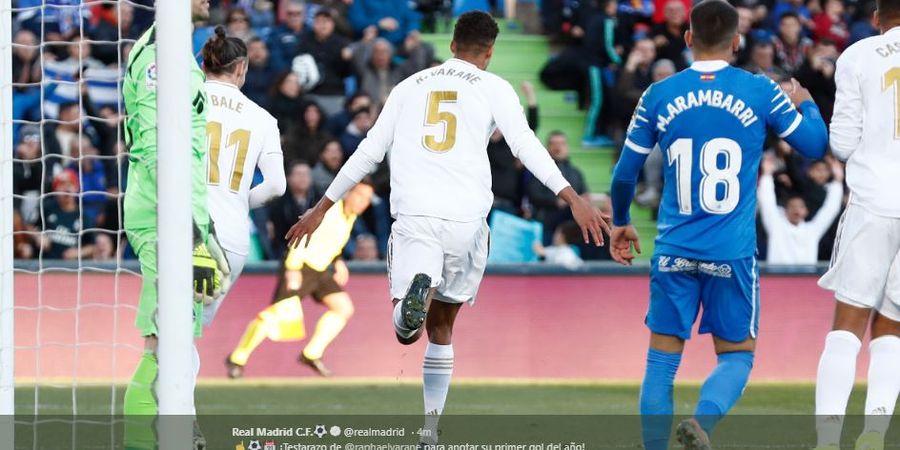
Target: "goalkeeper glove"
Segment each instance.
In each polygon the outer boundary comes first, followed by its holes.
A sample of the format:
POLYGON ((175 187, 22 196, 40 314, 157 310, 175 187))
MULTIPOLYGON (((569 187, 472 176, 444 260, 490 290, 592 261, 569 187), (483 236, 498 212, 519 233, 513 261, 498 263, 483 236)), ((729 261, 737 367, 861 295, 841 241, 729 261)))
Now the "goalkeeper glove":
POLYGON ((224 252, 217 238, 214 225, 211 217, 210 219, 208 241, 207 247, 210 255, 215 262, 220 281, 214 293, 214 300, 220 297, 230 289, 231 281, 230 277, 231 271, 230 265, 224 252))
POLYGON ((193 251, 193 271, 194 293, 195 301, 201 301, 205 304, 211 303, 216 296, 221 280, 221 274, 217 269, 217 263, 204 243, 200 242, 199 244, 195 244, 193 251))

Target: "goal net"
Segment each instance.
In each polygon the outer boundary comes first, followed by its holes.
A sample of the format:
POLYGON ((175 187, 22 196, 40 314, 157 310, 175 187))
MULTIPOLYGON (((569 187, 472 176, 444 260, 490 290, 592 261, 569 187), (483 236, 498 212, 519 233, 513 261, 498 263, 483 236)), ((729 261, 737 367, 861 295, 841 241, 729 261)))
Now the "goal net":
POLYGON ((141 286, 139 266, 123 230, 123 201, 129 157, 125 144, 124 120, 126 115, 121 88, 130 48, 154 20, 154 0, 0 0, 0 52, 5 60, 0 68, 0 128, 4 142, 0 159, 0 385, 0 417, 15 414, 16 448, 69 448, 120 448, 123 392, 142 351, 143 341, 133 325, 141 286), (90 430, 83 424, 96 424, 106 431, 90 430))

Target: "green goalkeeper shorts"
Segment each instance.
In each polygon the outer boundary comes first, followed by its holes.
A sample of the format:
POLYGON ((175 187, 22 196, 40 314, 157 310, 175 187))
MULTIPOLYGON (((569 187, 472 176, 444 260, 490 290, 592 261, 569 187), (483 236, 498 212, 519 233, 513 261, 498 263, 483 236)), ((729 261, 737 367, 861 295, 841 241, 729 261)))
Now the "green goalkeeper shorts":
MULTIPOLYGON (((157 323, 158 317, 157 268, 157 230, 153 228, 126 229, 126 235, 140 262, 142 277, 142 286, 135 323, 143 337, 158 335, 157 323)), ((193 301, 193 296, 186 296, 185 299, 191 301, 193 306, 193 315, 194 337, 201 337, 202 331, 203 303, 193 301)))

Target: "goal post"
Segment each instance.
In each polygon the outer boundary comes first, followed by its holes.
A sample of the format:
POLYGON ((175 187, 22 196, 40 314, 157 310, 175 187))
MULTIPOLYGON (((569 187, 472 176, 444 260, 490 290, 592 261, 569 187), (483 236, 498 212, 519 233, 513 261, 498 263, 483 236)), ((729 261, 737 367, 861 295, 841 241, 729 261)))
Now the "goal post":
MULTIPOLYGON (((0 0, 0 60, 4 61, 0 73, 0 121, 0 139, 3 143, 0 147, 0 201, 0 416, 7 418, 11 417, 15 411, 14 356, 14 342, 13 235, 13 170, 12 71, 9 65, 12 60, 12 9, 11 0, 0 0)), ((0 437, 12 436, 12 420, 1 420, 0 425, 0 437)))
POLYGON ((158 85, 157 89, 158 213, 158 283, 159 375, 157 387, 159 398, 159 425, 160 449, 183 449, 192 436, 193 390, 192 264, 191 259, 192 237, 192 196, 184 194, 192 192, 192 166, 191 135, 192 131, 191 90, 191 2, 182 0, 159 0, 156 4, 158 85))

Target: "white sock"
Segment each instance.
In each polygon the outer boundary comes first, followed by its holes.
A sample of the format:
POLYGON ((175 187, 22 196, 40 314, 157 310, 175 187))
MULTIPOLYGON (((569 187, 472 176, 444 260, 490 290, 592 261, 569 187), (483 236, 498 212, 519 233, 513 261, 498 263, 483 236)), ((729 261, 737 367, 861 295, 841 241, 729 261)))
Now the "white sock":
POLYGON ((900 388, 900 337, 891 335, 877 338, 870 342, 870 362, 868 374, 868 388, 865 407, 865 432, 877 432, 883 436, 886 434, 893 413, 900 388))
POLYGON ((849 397, 855 380, 857 356, 861 346, 861 341, 852 332, 841 330, 830 331, 826 337, 824 350, 819 361, 816 384, 816 405, 815 410, 817 425, 817 440, 819 446, 839 445, 843 421, 849 397))
POLYGON ((401 311, 401 307, 402 301, 395 303, 393 311, 392 320, 395 331, 399 336, 406 338, 410 337, 414 334, 416 330, 410 330, 405 326, 401 311))
POLYGON ((437 427, 439 418, 443 410, 448 392, 453 369, 454 359, 452 344, 442 345, 429 342, 424 356, 423 371, 423 388, 425 415, 425 429, 429 434, 420 438, 422 442, 428 444, 437 444, 437 427))

